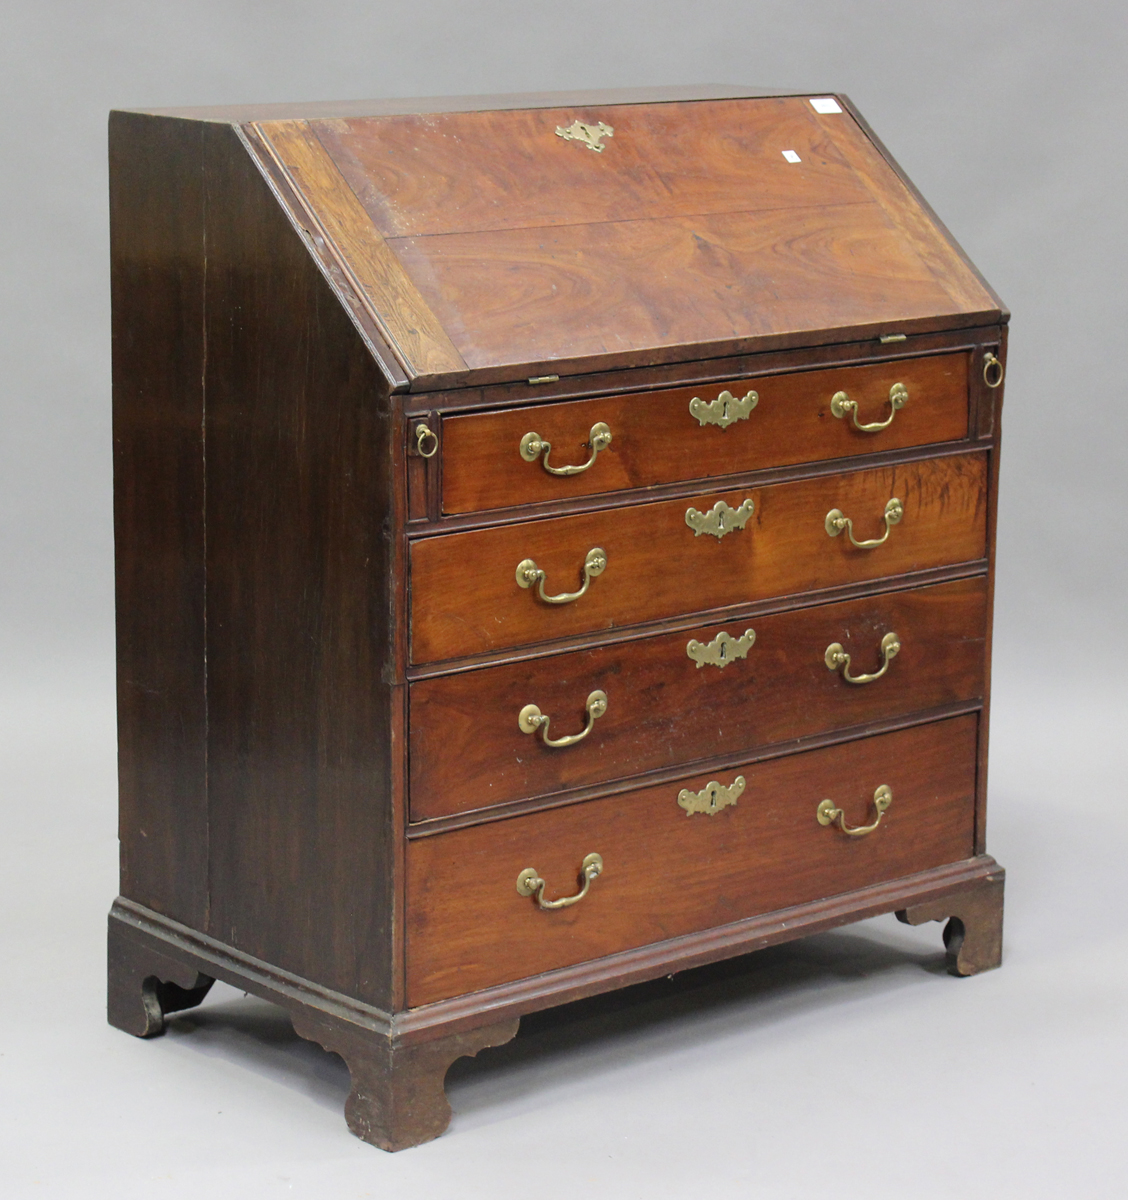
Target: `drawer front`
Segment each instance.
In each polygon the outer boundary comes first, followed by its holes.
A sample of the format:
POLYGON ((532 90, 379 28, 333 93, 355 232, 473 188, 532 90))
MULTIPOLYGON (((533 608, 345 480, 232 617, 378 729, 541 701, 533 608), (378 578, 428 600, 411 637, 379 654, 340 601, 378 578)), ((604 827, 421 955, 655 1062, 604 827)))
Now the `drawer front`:
POLYGON ((410 785, 412 820, 445 816, 764 746, 983 696, 987 580, 976 578, 774 615, 736 624, 722 624, 420 681, 410 685, 410 785), (517 716, 531 702, 550 718, 546 737, 556 741, 591 729, 581 741, 554 748, 540 731, 522 732, 517 716), (836 643, 851 657, 844 670, 853 678, 884 672, 868 682, 848 683, 841 664, 830 670, 826 650, 836 643), (596 720, 586 715, 585 700, 597 689, 607 697, 606 712, 596 720), (900 648, 889 659, 882 640, 893 633, 900 648))
POLYGON ((883 468, 818 477, 797 482, 574 515, 420 539, 412 543, 412 660, 418 663, 444 660, 604 629, 983 558, 986 550, 986 456, 970 453, 883 468), (548 597, 577 592, 590 551, 605 551, 606 570, 590 577, 586 592, 573 602, 552 604, 538 597, 538 586, 518 586, 517 566, 528 559, 546 573, 542 585, 548 597), (749 501, 754 508, 744 525, 719 537, 690 528, 686 512, 697 521, 721 503, 746 514, 749 501), (828 535, 827 513, 836 509, 854 522, 853 536, 861 542, 889 532, 884 544, 864 550, 852 545, 848 534, 828 535), (892 497, 902 501, 903 519, 888 527, 883 515, 892 497))
POLYGON ((407 848, 407 970, 409 1006, 423 1004, 870 885, 969 857, 973 852, 977 717, 965 716, 778 760, 411 841, 407 848), (601 854, 604 870, 577 904, 548 912, 517 890, 518 875, 529 867, 546 881, 546 900, 575 894, 584 857, 601 854), (736 803, 714 813, 687 813, 677 802, 680 790, 704 789, 713 777, 727 787, 739 773, 746 784, 736 803), (817 818, 820 801, 832 799, 850 828, 873 823, 875 789, 887 784, 893 797, 876 830, 854 838, 817 818))
POLYGON ((648 393, 557 403, 493 413, 448 417, 443 420, 443 509, 450 514, 514 506, 835 458, 966 438, 968 425, 968 357, 965 352, 912 360, 796 373, 648 393), (591 430, 601 422, 610 431, 611 441, 593 456, 591 430), (521 453, 522 440, 529 433, 552 447, 547 454, 521 453), (830 401, 841 390, 859 406, 836 417, 830 401), (740 401, 752 390, 758 397, 750 412, 718 399, 724 391, 740 401), (898 384, 904 388, 905 403, 894 412, 889 394, 898 384), (579 474, 557 475, 546 469, 585 465, 579 474), (689 406, 694 401, 714 406, 697 418, 689 406), (857 424, 882 424, 893 415, 885 429, 859 430, 857 424))

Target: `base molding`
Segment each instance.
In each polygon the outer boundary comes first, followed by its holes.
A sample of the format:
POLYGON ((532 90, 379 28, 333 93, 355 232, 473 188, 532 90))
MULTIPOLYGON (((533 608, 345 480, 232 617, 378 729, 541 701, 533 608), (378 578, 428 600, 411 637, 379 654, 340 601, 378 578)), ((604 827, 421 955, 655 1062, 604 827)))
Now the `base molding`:
POLYGON ((345 1108, 349 1128, 360 1138, 390 1151, 418 1144, 442 1134, 452 1115, 443 1090, 446 1070, 458 1058, 512 1039, 523 1015, 890 912, 909 924, 948 919, 944 935, 951 972, 967 976, 1000 965, 1004 872, 992 857, 980 856, 909 876, 451 999, 392 1014, 274 966, 122 897, 109 911, 109 1023, 138 1037, 152 1037, 163 1031, 165 1014, 198 1005, 216 978, 287 1009, 298 1035, 342 1055, 348 1065, 353 1086, 345 1108))

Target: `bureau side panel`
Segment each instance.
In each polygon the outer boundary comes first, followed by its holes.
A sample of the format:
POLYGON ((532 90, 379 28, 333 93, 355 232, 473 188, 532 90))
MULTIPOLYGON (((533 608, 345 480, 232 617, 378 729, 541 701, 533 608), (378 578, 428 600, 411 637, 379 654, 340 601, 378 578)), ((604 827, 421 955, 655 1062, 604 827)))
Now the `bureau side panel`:
POLYGON ((206 135, 206 199, 208 212, 207 357, 207 555, 211 934, 228 944, 324 985, 383 1007, 392 996, 392 705, 399 702, 392 660, 394 509, 392 478, 393 421, 386 382, 233 128, 213 125, 206 135))
POLYGON ((200 128, 186 121, 114 112, 109 127, 115 535, 121 894, 186 924, 203 927, 207 907, 207 817, 205 761, 203 446, 203 211, 200 128))

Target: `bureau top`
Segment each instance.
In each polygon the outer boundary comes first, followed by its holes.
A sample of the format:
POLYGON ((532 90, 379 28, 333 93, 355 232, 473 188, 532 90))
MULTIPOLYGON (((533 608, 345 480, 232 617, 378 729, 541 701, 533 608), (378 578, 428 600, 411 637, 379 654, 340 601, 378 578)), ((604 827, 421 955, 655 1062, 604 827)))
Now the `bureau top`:
POLYGON ((462 101, 166 111, 157 115, 231 124, 300 210, 298 215, 382 334, 410 387, 424 389, 587 372, 991 323, 1006 318, 1003 306, 843 97, 748 94, 752 89, 716 89, 702 93, 569 95, 462 101))

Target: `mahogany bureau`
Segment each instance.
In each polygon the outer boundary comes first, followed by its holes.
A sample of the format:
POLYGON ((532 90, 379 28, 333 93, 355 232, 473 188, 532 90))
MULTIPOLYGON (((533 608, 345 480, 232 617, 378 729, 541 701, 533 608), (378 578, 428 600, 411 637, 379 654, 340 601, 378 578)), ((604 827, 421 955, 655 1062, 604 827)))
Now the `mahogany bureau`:
POLYGON ((968 975, 1000 962, 1003 872, 984 851, 988 684, 999 433, 1008 313, 846 99, 734 89, 114 113, 110 125, 122 893, 109 914, 109 1021, 138 1036, 160 1033, 166 1013, 196 1005, 216 978, 285 1006, 299 1034, 343 1055, 353 1078, 345 1116, 356 1135, 391 1150, 436 1137, 450 1120, 442 1082, 452 1060, 513 1037, 522 1014, 889 911, 912 923, 943 919, 950 969, 968 975))

